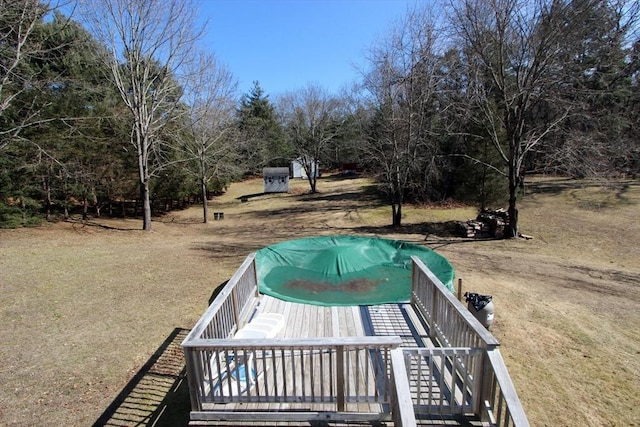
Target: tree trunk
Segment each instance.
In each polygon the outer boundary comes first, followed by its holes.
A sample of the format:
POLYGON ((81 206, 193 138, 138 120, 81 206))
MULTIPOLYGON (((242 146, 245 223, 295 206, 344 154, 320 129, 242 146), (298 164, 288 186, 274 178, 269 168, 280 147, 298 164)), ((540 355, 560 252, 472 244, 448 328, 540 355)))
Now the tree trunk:
POLYGON ((149 183, 148 179, 141 182, 141 190, 143 217, 143 231, 151 231, 151 210, 149 188, 149 183))
POLYGON ((395 205, 394 203, 393 210, 393 226, 397 227, 401 226, 402 212, 402 205, 400 204, 395 205))
POLYGON ((307 176, 307 179, 309 183, 312 195, 317 192, 317 172, 313 166, 318 164, 314 159, 312 163, 303 159, 302 165, 303 163, 303 168, 307 176))
POLYGON ((508 210, 509 222, 509 226, 505 235, 506 238, 513 238, 517 237, 518 233, 518 210, 514 201, 512 205, 510 201, 508 210))
POLYGON ((88 199, 85 195, 85 197, 83 197, 83 208, 82 219, 83 221, 87 221, 88 217, 88 208, 89 206, 88 199))
POLYGON ((519 174, 517 168, 513 159, 511 159, 509 163, 509 195, 508 218, 508 225, 505 231, 504 238, 513 238, 517 237, 518 229, 518 220, 517 197, 517 192, 519 180, 519 174))
POLYGON ((145 231, 151 231, 151 219, 152 213, 150 199, 149 180, 150 182, 148 162, 149 149, 149 135, 144 132, 140 127, 136 127, 135 131, 136 145, 138 148, 138 168, 140 183, 140 190, 142 205, 143 225, 142 229, 145 231))
POLYGON ((52 208, 53 203, 51 199, 51 190, 47 180, 44 177, 42 180, 43 184, 43 188, 45 192, 46 196, 45 204, 46 206, 46 220, 49 221, 51 220, 52 208))
POLYGON ((486 207, 486 191, 487 169, 487 160, 488 138, 484 138, 484 152, 483 156, 482 175, 481 182, 480 211, 484 211, 486 207))
POLYGON ((395 228, 401 226, 402 216, 402 199, 401 195, 397 194, 393 196, 392 205, 392 224, 395 228))
POLYGON ((92 202, 95 209, 95 214, 98 219, 101 215, 101 206, 98 201, 97 195, 94 188, 94 190, 91 193, 92 198, 92 202))
POLYGON ((204 178, 201 182, 202 201, 203 207, 203 223, 207 224, 208 222, 208 214, 207 193, 207 187, 204 178))
POLYGON ((310 185, 311 193, 313 193, 313 194, 317 193, 317 181, 315 177, 310 174, 308 174, 308 180, 310 185))

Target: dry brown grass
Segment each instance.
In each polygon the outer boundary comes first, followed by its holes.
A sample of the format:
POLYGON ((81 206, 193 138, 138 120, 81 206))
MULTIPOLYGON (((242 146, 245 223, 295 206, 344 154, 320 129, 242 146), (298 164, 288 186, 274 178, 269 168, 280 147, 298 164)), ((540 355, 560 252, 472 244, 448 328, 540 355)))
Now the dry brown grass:
MULTIPOLYGON (((364 191, 368 182, 363 179, 340 180, 329 176, 319 182, 320 195, 304 195, 305 181, 294 181, 292 195, 262 195, 261 179, 233 185, 225 195, 210 202, 212 211, 224 211, 225 220, 200 224, 201 209, 194 207, 154 221, 152 234, 139 231, 140 220, 102 220, 90 225, 60 223, 41 228, 0 231, 0 417, 0 425, 85 425, 94 423, 158 348, 178 328, 190 328, 203 312, 214 289, 228 279, 249 252, 275 242, 303 236, 350 233, 402 239, 434 248, 452 262, 467 291, 492 294, 497 309, 493 328, 532 426, 637 426, 640 419, 640 239, 640 182, 617 182, 613 186, 597 182, 539 179, 529 187, 530 195, 521 203, 521 229, 534 240, 470 241, 429 234, 442 221, 473 218, 473 209, 459 207, 450 210, 407 208, 403 229, 389 229, 390 210, 364 191), (252 195, 246 203, 239 201, 243 195, 252 195)), ((182 399, 176 404, 164 402, 155 414, 140 414, 142 424, 155 420, 165 425, 183 422, 189 404, 182 399)))

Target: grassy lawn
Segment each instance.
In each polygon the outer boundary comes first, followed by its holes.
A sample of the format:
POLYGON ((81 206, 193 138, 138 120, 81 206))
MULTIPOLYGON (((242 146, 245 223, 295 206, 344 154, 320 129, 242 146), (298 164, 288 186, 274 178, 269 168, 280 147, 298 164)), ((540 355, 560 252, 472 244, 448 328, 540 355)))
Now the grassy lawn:
POLYGON ((135 394, 133 388, 152 390, 119 415, 118 425, 139 424, 174 425, 184 423, 190 408, 180 374, 181 364, 180 339, 203 313, 214 290, 231 276, 249 252, 273 243, 300 237, 334 234, 359 234, 401 239, 430 247, 450 259, 465 290, 493 295, 497 315, 492 330, 502 345, 501 349, 532 426, 639 426, 640 411, 640 181, 608 182, 539 178, 527 184, 527 195, 520 204, 521 232, 533 236, 534 240, 476 241, 437 235, 438 224, 455 219, 465 220, 476 216, 473 208, 406 207, 403 228, 390 228, 390 209, 371 195, 366 178, 344 179, 328 176, 319 180, 317 195, 308 195, 306 181, 293 180, 290 194, 262 195, 262 179, 232 184, 226 194, 210 201, 210 212, 224 212, 224 220, 201 224, 202 208, 194 207, 155 219, 152 233, 140 232, 141 220, 96 220, 90 224, 65 222, 34 229, 0 230, 0 413, 0 425, 74 425, 109 424, 110 405, 135 394))

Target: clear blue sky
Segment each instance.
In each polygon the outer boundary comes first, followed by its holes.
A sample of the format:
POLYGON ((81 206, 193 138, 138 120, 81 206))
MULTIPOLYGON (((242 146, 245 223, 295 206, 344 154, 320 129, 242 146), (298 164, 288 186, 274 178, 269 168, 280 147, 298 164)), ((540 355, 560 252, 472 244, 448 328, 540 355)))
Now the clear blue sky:
POLYGON ((363 65, 367 51, 377 38, 385 35, 392 23, 404 16, 408 6, 415 4, 415 0, 201 0, 200 15, 209 19, 204 41, 206 49, 211 49, 238 79, 240 93, 248 93, 254 80, 258 80, 266 93, 273 96, 303 87, 308 83, 318 84, 333 93, 357 78, 358 74, 356 67, 363 65))

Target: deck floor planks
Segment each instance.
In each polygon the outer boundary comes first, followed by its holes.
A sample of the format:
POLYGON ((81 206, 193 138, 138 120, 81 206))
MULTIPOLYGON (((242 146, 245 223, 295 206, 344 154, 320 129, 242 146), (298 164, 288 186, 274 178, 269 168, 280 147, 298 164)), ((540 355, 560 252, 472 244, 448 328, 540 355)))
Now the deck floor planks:
POLYGON ((339 316, 338 307, 332 306, 330 309, 331 315, 330 319, 331 323, 331 327, 329 336, 335 337, 339 337, 340 335, 340 331, 339 316))

